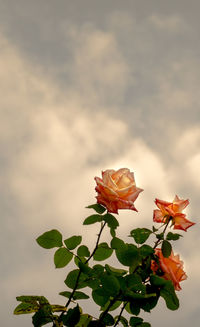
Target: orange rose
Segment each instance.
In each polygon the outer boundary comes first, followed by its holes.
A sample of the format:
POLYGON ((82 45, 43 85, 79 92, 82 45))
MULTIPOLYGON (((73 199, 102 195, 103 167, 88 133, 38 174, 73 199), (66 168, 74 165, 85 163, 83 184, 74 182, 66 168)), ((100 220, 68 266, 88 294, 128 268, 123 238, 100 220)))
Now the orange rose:
POLYGON ((171 280, 173 282, 175 290, 179 291, 181 288, 179 283, 187 278, 186 274, 183 270, 183 262, 179 260, 179 255, 174 255, 173 251, 172 251, 170 256, 167 258, 164 257, 162 253, 161 249, 157 248, 155 250, 155 254, 158 256, 159 260, 160 268, 155 261, 152 261, 151 266, 152 272, 156 273, 159 268, 161 269, 163 273, 162 277, 167 280, 171 280))
POLYGON ((143 191, 142 189, 136 187, 134 178, 134 174, 127 168, 122 168, 116 171, 114 170, 106 170, 102 172, 102 179, 98 177, 95 177, 95 182, 96 180, 97 185, 95 189, 98 194, 96 198, 98 203, 104 205, 108 211, 114 213, 118 213, 118 209, 129 209, 137 211, 134 205, 134 201, 138 198, 139 193, 143 191))
POLYGON ((172 223, 174 227, 174 229, 178 229, 182 230, 187 231, 187 227, 188 228, 195 224, 195 223, 192 222, 186 219, 186 215, 182 213, 182 210, 189 204, 189 200, 184 200, 179 199, 177 195, 176 195, 172 203, 157 199, 155 201, 156 204, 159 209, 154 210, 153 219, 154 222, 160 222, 164 223, 168 222, 169 219, 172 219, 172 223))

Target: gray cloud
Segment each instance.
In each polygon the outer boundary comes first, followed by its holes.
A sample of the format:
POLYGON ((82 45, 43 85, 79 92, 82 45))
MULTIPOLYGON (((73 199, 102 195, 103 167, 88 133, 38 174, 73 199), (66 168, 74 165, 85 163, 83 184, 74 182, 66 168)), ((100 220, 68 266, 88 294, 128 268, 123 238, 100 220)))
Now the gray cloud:
MULTIPOLYGON (((131 227, 151 223, 154 197, 158 197, 171 201, 176 193, 184 198, 190 197, 191 205, 187 211, 189 220, 196 221, 199 207, 198 192, 200 182, 199 175, 199 128, 198 69, 199 65, 197 35, 197 8, 199 4, 194 1, 193 18, 187 9, 188 3, 183 0, 181 8, 178 1, 161 5, 152 1, 147 4, 127 1, 127 7, 116 1, 115 6, 107 7, 103 1, 101 5, 88 1, 84 3, 75 1, 71 2, 61 1, 59 5, 53 1, 34 2, 21 0, 17 2, 0 2, 1 31, 0 40, 0 109, 1 115, 0 130, 1 174, 0 199, 4 228, 1 240, 2 264, 1 290, 4 300, 1 315, 4 326, 26 326, 31 324, 30 317, 14 317, 10 314, 16 304, 14 297, 19 294, 42 292, 54 301, 60 301, 56 295, 63 288, 64 270, 55 271, 52 262, 52 252, 47 254, 33 240, 44 231, 53 228, 63 229, 66 236, 79 232, 87 238, 87 232, 81 228, 82 217, 88 214, 84 206, 94 201, 95 194, 93 177, 106 168, 130 167, 135 173, 136 183, 146 190, 137 201, 138 214, 124 212, 121 221, 121 235, 126 236, 131 227)), ((184 261, 189 279, 185 282, 180 293, 181 307, 177 312, 168 312, 163 303, 148 317, 154 327, 164 325, 188 326, 192 322, 194 327, 198 326, 197 289, 199 272, 197 239, 198 227, 195 226, 176 247, 184 261)), ((95 239, 96 227, 90 229, 91 235, 90 245, 95 239)))

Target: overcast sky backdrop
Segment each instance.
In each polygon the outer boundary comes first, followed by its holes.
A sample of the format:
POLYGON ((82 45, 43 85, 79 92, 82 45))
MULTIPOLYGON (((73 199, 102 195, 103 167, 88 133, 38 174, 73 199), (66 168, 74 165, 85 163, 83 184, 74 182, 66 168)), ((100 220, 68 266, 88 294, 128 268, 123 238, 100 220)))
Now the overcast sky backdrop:
MULTIPOLYGON (((97 226, 84 228, 80 224, 89 213, 85 206, 95 202, 94 176, 99 176, 103 169, 127 167, 134 171, 137 185, 145 190, 135 203, 139 213, 122 211, 119 216, 121 227, 119 235, 126 237, 133 227, 152 227, 152 215, 155 197, 171 201, 175 194, 184 199, 190 198, 190 205, 186 211, 189 220, 199 223, 200 155, 200 44, 199 40, 200 24, 200 2, 196 0, 175 0, 171 1, 135 0, 0 0, 0 172, 1 233, 0 242, 1 259, 0 284, 1 303, 0 307, 1 325, 5 327, 27 327, 32 325, 30 316, 13 316, 12 312, 17 303, 14 297, 24 294, 40 294, 48 297, 51 302, 64 304, 65 299, 57 294, 66 289, 63 281, 67 273, 66 269, 55 270, 53 263, 53 251, 44 250, 36 244, 35 238, 45 231, 54 228, 62 231, 66 238, 74 234, 83 234, 90 247, 94 245, 97 226)), ((195 224, 174 247, 174 252, 179 253, 184 262, 188 279, 181 284, 183 290, 178 293, 180 300, 180 310, 173 312, 168 310, 162 301, 153 313, 142 315, 155 327, 174 326, 178 327, 199 326, 200 316, 199 296, 200 292, 199 278, 200 272, 199 250, 200 246, 199 225, 195 224)))

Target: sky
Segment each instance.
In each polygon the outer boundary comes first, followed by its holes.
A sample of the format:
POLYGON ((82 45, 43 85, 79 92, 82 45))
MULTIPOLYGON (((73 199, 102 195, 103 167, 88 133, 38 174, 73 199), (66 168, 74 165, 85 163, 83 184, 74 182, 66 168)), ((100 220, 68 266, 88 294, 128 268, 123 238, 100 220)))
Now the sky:
POLYGON ((2 327, 31 327, 31 316, 16 316, 12 314, 17 303, 15 299, 19 294, 44 295, 53 303, 64 304, 65 299, 57 294, 65 289, 64 282, 68 269, 55 269, 53 263, 53 250, 43 250, 34 240, 44 232, 51 229, 59 229, 66 238, 75 234, 82 235, 86 243, 92 248, 98 231, 96 225, 87 227, 82 226, 83 219, 91 213, 84 207, 96 201, 94 176, 100 176, 102 170, 126 167, 134 172, 137 186, 144 189, 135 203, 138 213, 124 211, 119 214, 120 226, 119 235, 126 238, 130 230, 137 227, 151 227, 155 197, 171 202, 176 194, 181 198, 191 200, 186 212, 188 219, 196 223, 174 246, 174 252, 180 254, 188 279, 181 284, 183 290, 177 293, 180 300, 180 309, 173 312, 168 310, 162 300, 153 312, 141 316, 153 326, 198 327, 200 318, 199 303, 199 281, 200 269, 199 250, 200 244, 198 223, 200 176, 200 103, 199 97, 200 73, 200 45, 199 41, 200 17, 200 4, 198 0, 175 0, 171 1, 137 0, 72 0, 34 0, 0 0, 0 203, 2 224, 0 242, 1 263, 0 278, 1 305, 0 310, 2 327))

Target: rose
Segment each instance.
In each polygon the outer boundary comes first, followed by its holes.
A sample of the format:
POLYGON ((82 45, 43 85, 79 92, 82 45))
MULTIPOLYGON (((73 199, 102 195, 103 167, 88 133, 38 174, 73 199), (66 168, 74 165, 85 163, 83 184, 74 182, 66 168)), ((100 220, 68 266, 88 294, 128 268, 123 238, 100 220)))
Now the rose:
POLYGON ((98 193, 97 197, 97 203, 101 204, 107 208, 108 212, 118 213, 118 209, 129 209, 137 211, 134 205, 134 201, 138 198, 139 193, 143 191, 141 188, 136 187, 134 176, 133 172, 126 168, 122 168, 116 171, 114 170, 106 170, 102 172, 102 179, 98 177, 95 177, 95 182, 96 180, 97 185, 95 189, 98 193))
POLYGON ((152 261, 151 266, 152 272, 156 273, 160 268, 163 274, 162 277, 167 280, 171 280, 174 286, 175 290, 181 290, 180 284, 179 283, 187 278, 187 276, 183 269, 183 263, 184 262, 180 261, 179 255, 174 255, 173 250, 171 253, 169 257, 167 258, 163 256, 161 249, 157 248, 155 250, 156 257, 157 256, 159 261, 159 265, 154 261, 152 261))
POLYGON ((172 224, 174 227, 174 229, 178 229, 182 230, 187 231, 187 227, 188 228, 195 224, 195 223, 192 222, 186 219, 186 215, 182 213, 182 211, 189 203, 189 199, 185 200, 181 199, 176 195, 173 201, 174 202, 167 202, 162 200, 156 199, 155 202, 157 206, 159 209, 154 210, 153 218, 154 222, 158 222, 167 223, 171 218, 172 220, 172 224))

